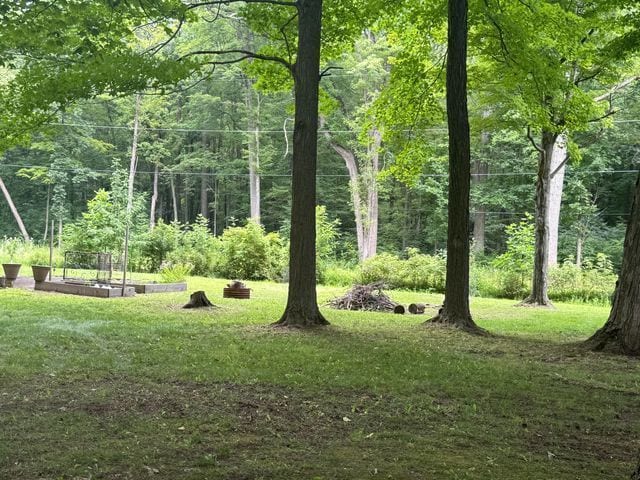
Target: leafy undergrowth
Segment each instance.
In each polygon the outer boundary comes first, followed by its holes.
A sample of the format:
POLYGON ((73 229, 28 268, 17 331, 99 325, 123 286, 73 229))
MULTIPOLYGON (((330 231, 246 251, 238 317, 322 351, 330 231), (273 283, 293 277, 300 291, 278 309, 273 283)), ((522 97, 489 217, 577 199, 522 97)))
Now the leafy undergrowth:
MULTIPOLYGON (((422 326, 425 316, 323 310, 332 326, 307 332, 269 328, 283 310, 286 286, 254 281, 251 301, 221 299, 223 280, 189 279, 189 291, 203 289, 218 308, 186 312, 179 307, 188 301, 188 292, 106 300, 12 290, 0 292, 0 478, 17 479, 359 479, 370 478, 417 479, 618 479, 630 476, 639 447, 640 361, 585 352, 578 344, 606 320, 607 308, 560 304, 555 311, 515 308, 510 301, 472 299, 474 318, 494 336, 480 339, 442 328, 422 326)), ((439 304, 441 297, 406 292, 389 292, 396 301, 439 304)), ((320 289, 322 303, 344 291, 340 289, 320 289)))

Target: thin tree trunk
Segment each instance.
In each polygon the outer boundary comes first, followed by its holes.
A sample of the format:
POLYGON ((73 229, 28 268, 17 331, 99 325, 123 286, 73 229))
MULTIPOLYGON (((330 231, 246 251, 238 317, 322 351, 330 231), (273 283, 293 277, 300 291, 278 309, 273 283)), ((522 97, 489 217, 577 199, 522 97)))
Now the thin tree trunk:
POLYGON ((583 248, 583 238, 580 234, 577 239, 576 250, 576 256, 575 263, 578 268, 581 268, 582 264, 583 248))
MULTIPOLYGON (((45 228, 43 238, 43 242, 46 242, 49 232, 49 227, 50 205, 51 198, 50 197, 51 189, 51 185, 49 183, 47 186, 47 194, 45 212, 45 228)), ((53 232, 50 233, 53 235, 53 232)))
POLYGON ((439 314, 429 321, 447 324, 472 333, 483 333, 484 331, 476 326, 471 316, 469 304, 469 213, 470 191, 470 136, 467 103, 467 72, 466 68, 467 50, 467 21, 468 5, 467 0, 448 0, 448 47, 446 85, 447 96, 446 100, 449 138, 449 186, 447 256, 445 298, 439 314))
POLYGON ((154 167, 153 184, 152 188, 153 188, 151 200, 150 211, 150 220, 149 224, 151 229, 155 228, 156 222, 156 206, 158 202, 158 193, 159 171, 159 167, 157 162, 154 167))
MULTIPOLYGON (((485 239, 486 217, 487 217, 486 208, 482 203, 475 206, 473 217, 473 248, 475 253, 481 254, 485 254, 485 239)), ((480 185, 486 182, 488 170, 488 164, 481 160, 474 161, 474 174, 472 177, 472 182, 476 185, 480 185)), ((483 132, 482 137, 482 143, 485 144, 489 142, 489 134, 483 132)))
POLYGON ((200 194, 200 213, 205 219, 209 219, 208 194, 208 178, 205 170, 203 169, 201 173, 200 194))
POLYGON ((6 200, 10 210, 16 221, 18 225, 21 234, 27 243, 30 239, 30 238, 20 215, 10 195, 10 194, 3 181, 0 177, 0 188, 6 200))
POLYGON ((561 205, 564 182, 564 176, 566 168, 567 152, 567 140, 566 135, 560 134, 554 143, 552 151, 550 168, 551 174, 550 180, 549 195, 548 221, 549 225, 549 246, 548 265, 551 266, 558 264, 559 221, 560 222, 561 205))
POLYGON ((137 154, 139 135, 139 122, 141 103, 141 95, 137 94, 135 98, 134 123, 133 128, 133 134, 128 183, 126 211, 125 223, 124 242, 122 269, 122 296, 125 297, 125 291, 127 276, 129 253, 129 245, 133 207, 134 185, 135 175, 138 161, 137 154))
POLYGON ((63 228, 63 222, 62 218, 59 218, 58 221, 58 249, 62 249, 63 228))
POLYGON ((287 304, 284 312, 277 324, 289 326, 312 326, 329 324, 318 309, 316 287, 316 251, 315 238, 316 234, 315 215, 319 80, 322 13, 322 0, 298 0, 298 56, 293 71, 295 87, 295 115, 292 170, 292 197, 290 251, 290 275, 287 304))
POLYGON ((593 335, 585 344, 591 349, 599 351, 603 350, 634 355, 640 355, 640 175, 637 179, 631 213, 625 236, 622 265, 614 296, 613 305, 608 319, 604 326, 593 335))
POLYGON ((247 109, 248 128, 248 148, 249 170, 250 210, 250 218, 259 223, 261 214, 260 207, 260 181, 259 170, 260 148, 260 133, 259 126, 260 104, 259 96, 257 103, 254 103, 254 93, 251 80, 247 78, 245 85, 245 101, 247 109))
POLYGON ((551 164, 551 159, 557 134, 543 130, 542 137, 542 144, 539 160, 536 189, 535 236, 535 243, 534 264, 531 293, 521 304, 526 305, 549 307, 551 303, 548 297, 548 276, 549 234, 549 214, 548 216, 551 164))
POLYGON ((377 252, 378 224, 379 214, 378 189, 377 177, 379 172, 379 154, 382 141, 382 134, 375 126, 370 133, 371 144, 368 151, 369 167, 370 171, 366 172, 368 178, 366 178, 367 194, 367 219, 364 226, 364 259, 375 256, 377 252))
POLYGON ((174 223, 179 221, 177 196, 174 177, 173 173, 171 173, 170 178, 170 185, 172 198, 173 214, 173 219, 174 223))

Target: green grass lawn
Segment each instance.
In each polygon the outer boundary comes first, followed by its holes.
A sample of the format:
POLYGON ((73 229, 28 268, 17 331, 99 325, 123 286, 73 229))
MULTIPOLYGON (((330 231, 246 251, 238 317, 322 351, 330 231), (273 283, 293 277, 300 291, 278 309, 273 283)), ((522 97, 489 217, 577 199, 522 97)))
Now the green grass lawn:
MULTIPOLYGON (((553 311, 514 307, 512 301, 472 299, 474 319, 495 335, 481 339, 443 328, 422 326, 427 316, 419 316, 323 310, 332 326, 308 332, 268 327, 282 312, 286 295, 285 285, 251 282, 251 301, 221 299, 223 280, 190 279, 189 292, 202 289, 219 308, 195 311, 181 309, 189 293, 165 294, 108 300, 15 290, 0 290, 0 479, 421 479, 626 479, 632 473, 640 443, 640 360, 584 352, 578 345, 606 321, 607 307, 561 304, 553 311)), ((442 297, 409 292, 388 292, 396 301, 441 303, 442 297)), ((321 303, 341 293, 345 289, 319 288, 321 303)))

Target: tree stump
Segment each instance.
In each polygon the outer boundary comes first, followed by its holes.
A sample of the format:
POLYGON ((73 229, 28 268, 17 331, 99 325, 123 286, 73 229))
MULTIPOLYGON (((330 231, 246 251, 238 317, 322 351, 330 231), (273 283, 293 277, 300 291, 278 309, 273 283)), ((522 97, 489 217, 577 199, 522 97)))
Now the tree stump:
POLYGON ((413 303, 409 305, 408 309, 411 314, 424 314, 426 306, 425 304, 417 303, 419 304, 413 303))
POLYGON ((190 299, 188 303, 182 307, 186 309, 195 308, 211 307, 215 306, 209 301, 204 291, 196 291, 190 295, 190 299))
POLYGON ((405 309, 403 305, 396 305, 393 310, 393 313, 396 314, 405 314, 405 309))

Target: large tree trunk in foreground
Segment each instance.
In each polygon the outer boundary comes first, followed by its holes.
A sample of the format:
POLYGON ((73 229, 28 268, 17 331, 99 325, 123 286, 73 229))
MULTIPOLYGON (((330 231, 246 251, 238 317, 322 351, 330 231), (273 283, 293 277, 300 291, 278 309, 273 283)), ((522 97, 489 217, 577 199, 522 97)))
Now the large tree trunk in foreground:
POLYGON ((542 137, 542 144, 539 161, 536 188, 535 236, 534 268, 531 294, 521 304, 525 305, 547 307, 552 306, 548 296, 548 273, 549 241, 549 214, 548 216, 551 167, 551 160, 557 134, 543 130, 542 137))
POLYGON ((320 42, 321 38, 322 0, 298 0, 298 58, 293 70, 295 85, 295 116, 292 170, 292 195, 289 282, 287 307, 277 324, 285 326, 306 326, 325 325, 329 323, 320 313, 317 302, 316 285, 316 249, 315 240, 316 232, 315 217, 319 79, 320 42))
POLYGON ((28 233, 26 229, 19 213, 13 202, 11 197, 1 177, 0 179, 0 188, 6 200, 12 214, 17 223, 21 234, 27 243, 30 239, 28 233))
POLYGON ((560 220, 562 196, 564 183, 564 177, 568 152, 567 151, 567 136, 561 133, 557 138, 553 145, 550 165, 550 177, 549 198, 548 215, 549 241, 548 266, 558 265, 558 257, 559 225, 560 220))
POLYGON ((449 187, 447 257, 445 299, 439 314, 429 321, 447 324, 475 333, 483 332, 474 322, 471 316, 469 305, 469 249, 470 155, 470 139, 467 102, 467 81, 466 62, 467 40, 467 0, 448 0, 448 46, 446 87, 447 93, 447 108, 449 139, 449 187))
POLYGON ((631 214, 627 228, 624 245, 622 265, 617 285, 612 308, 607 323, 587 341, 587 346, 594 350, 604 350, 631 355, 640 355, 640 176, 636 185, 631 214))

